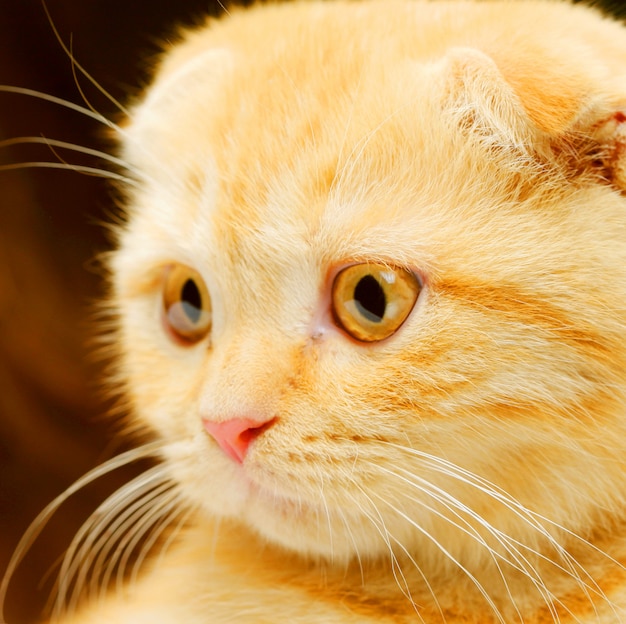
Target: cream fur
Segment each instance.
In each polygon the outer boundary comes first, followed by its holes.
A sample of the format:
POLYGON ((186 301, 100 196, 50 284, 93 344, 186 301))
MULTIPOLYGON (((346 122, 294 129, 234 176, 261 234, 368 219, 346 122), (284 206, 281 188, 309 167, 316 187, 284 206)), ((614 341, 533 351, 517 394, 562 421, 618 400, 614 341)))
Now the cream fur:
POLYGON ((626 30, 590 9, 559 2, 438 2, 373 0, 368 2, 304 2, 256 7, 186 33, 162 56, 153 85, 135 105, 121 138, 123 156, 137 173, 138 188, 128 191, 128 223, 119 233, 119 250, 111 261, 120 357, 118 378, 134 408, 134 426, 156 433, 167 476, 176 482, 176 505, 194 510, 176 541, 139 579, 66 620, 82 623, 352 622, 547 622, 626 622, 626 418, 626 217, 624 136, 626 101, 626 30), (329 312, 330 278, 344 264, 367 261, 411 268, 425 285, 414 311, 395 335, 379 343, 359 345, 336 326, 329 312), (200 272, 212 296, 213 324, 210 336, 193 347, 180 347, 161 330, 160 311, 164 266, 185 264, 200 272), (244 415, 279 419, 254 442, 242 467, 232 462, 203 429, 201 418, 220 421, 244 415))

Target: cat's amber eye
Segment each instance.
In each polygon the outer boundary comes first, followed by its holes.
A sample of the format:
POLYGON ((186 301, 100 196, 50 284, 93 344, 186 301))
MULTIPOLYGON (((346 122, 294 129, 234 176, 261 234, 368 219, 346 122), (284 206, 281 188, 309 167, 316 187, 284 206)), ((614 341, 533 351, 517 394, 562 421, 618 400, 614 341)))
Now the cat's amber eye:
POLYGON ((339 272, 334 281, 332 289, 332 308, 335 322, 355 339, 364 342, 375 342, 387 338, 397 331, 407 318, 414 306, 421 288, 418 278, 411 272, 407 270, 374 263, 351 265, 339 272))
POLYGON ((211 331, 212 318, 211 302, 207 287, 199 273, 190 267, 183 265, 171 265, 167 270, 164 279, 162 298, 164 323, 173 336, 183 344, 190 345, 199 342, 211 331))

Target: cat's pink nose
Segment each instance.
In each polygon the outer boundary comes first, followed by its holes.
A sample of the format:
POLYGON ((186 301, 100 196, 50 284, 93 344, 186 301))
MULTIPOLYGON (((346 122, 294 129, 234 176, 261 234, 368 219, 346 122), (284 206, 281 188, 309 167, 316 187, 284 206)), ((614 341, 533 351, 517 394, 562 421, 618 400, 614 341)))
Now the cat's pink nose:
POLYGON ((205 428, 208 432, 217 442, 224 452, 236 462, 242 463, 248 451, 250 444, 264 431, 274 423, 274 418, 264 421, 245 418, 236 418, 222 422, 203 421, 205 428))

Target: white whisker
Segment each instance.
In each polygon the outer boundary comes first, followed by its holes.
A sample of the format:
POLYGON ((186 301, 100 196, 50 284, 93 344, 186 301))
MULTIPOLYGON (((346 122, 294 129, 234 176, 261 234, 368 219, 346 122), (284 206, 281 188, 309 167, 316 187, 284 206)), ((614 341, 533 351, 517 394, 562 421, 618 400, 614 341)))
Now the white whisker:
POLYGON ((362 557, 359 547, 354 536, 354 534, 349 522, 341 508, 337 508, 336 511, 352 544, 359 568, 361 579, 361 584, 363 588, 365 585, 365 576, 362 557))
POLYGON ((413 473, 402 468, 397 468, 412 483, 419 480, 427 489, 427 494, 438 500, 452 511, 449 505, 457 508, 477 521, 488 530, 515 560, 517 565, 505 558, 508 564, 525 573, 530 569, 536 574, 527 576, 546 599, 546 603, 557 622, 558 615, 551 604, 554 598, 551 592, 546 593, 547 589, 540 575, 519 549, 524 550, 575 580, 595 610, 598 610, 590 594, 598 596, 615 612, 616 607, 589 572, 561 545, 547 529, 546 525, 551 526, 567 534, 613 562, 614 560, 591 543, 556 523, 530 510, 510 496, 496 485, 483 478, 457 466, 450 462, 424 452, 392 443, 388 444, 420 459, 426 467, 471 486, 495 500, 522 520, 550 545, 560 555, 557 560, 505 534, 486 523, 478 514, 441 489, 420 478, 413 473))
MULTIPOLYGON (((403 476, 385 468, 372 464, 375 467, 389 475, 399 479, 444 506, 458 521, 454 520, 421 499, 406 495, 407 499, 418 504, 425 509, 459 530, 481 545, 492 559, 512 604, 521 619, 521 614, 514 599, 505 574, 499 562, 501 560, 530 579, 533 584, 544 598, 549 609, 557 616, 552 606, 554 595, 548 591, 538 571, 520 551, 516 546, 510 546, 513 541, 507 536, 493 527, 471 509, 444 491, 406 471, 410 478, 403 476), (513 559, 509 559, 491 547, 480 534, 477 530, 461 513, 468 515, 475 520, 494 537, 497 541, 513 559), (413 482, 412 478, 419 482, 413 482)), ((534 550, 527 548, 533 553, 539 555, 534 550)))
POLYGON ((29 136, 23 136, 0 140, 0 149, 17 145, 28 144, 39 144, 74 151, 83 154, 96 157, 116 165, 126 170, 132 170, 135 175, 140 174, 139 170, 132 168, 123 160, 100 150, 89 148, 68 142, 43 137, 29 136))
POLYGON ((167 510, 167 514, 161 516, 161 520, 155 525, 150 537, 143 546, 137 556, 132 569, 129 581, 131 586, 137 583, 138 576, 146 559, 155 546, 157 541, 174 523, 178 519, 175 525, 159 550, 159 561, 169 547, 178 536, 181 530, 195 510, 195 509, 184 506, 181 510, 182 501, 178 498, 172 498, 167 510))
POLYGON ((119 468, 142 459, 156 456, 162 445, 162 442, 152 442, 119 455, 91 470, 72 485, 45 507, 30 525, 19 542, 8 564, 0 585, 0 616, 4 621, 4 605, 9 584, 16 569, 23 559, 27 551, 40 534, 54 513, 72 496, 82 488, 105 475, 110 473, 119 468))
POLYGON ((464 566, 432 535, 400 509, 373 491, 376 498, 393 510, 397 514, 408 522, 419 532, 423 535, 437 547, 443 555, 455 564, 468 578, 473 583, 485 600, 491 609, 494 615, 501 624, 506 624, 504 617, 487 591, 473 574, 464 566))
MULTIPOLYGON (((128 564, 136 548, 145 535, 158 524, 159 520, 165 516, 180 502, 176 490, 171 491, 171 483, 170 488, 162 491, 151 499, 149 503, 136 518, 129 518, 121 532, 124 537, 119 544, 113 564, 117 566, 116 581, 117 592, 122 592, 128 564), (116 564, 119 556, 119 565, 116 564), (171 496, 166 496, 167 492, 171 496)), ((108 569, 114 569, 111 564, 108 569)))
POLYGON ((225 14, 229 16, 231 15, 227 8, 223 3, 221 0, 218 0, 218 4, 224 12, 225 14))
POLYGON ((389 551, 392 571, 395 581, 402 594, 410 601, 417 614, 417 607, 412 597, 409 584, 405 576, 391 543, 392 536, 385 524, 384 519, 378 508, 366 492, 355 482, 352 483, 360 490, 362 494, 369 502, 378 519, 374 518, 370 512, 364 508, 352 497, 351 498, 366 518, 370 521, 385 543, 389 551))
POLYGON ((93 548, 93 552, 86 551, 90 558, 86 560, 86 569, 93 568, 89 594, 95 594, 98 588, 104 591, 109 585, 109 577, 106 573, 115 566, 116 558, 110 559, 110 553, 113 548, 121 549, 121 541, 119 537, 125 535, 125 527, 132 523, 134 519, 141 516, 152 501, 159 498, 173 486, 165 480, 151 478, 150 482, 146 482, 135 492, 122 492, 118 501, 110 501, 110 508, 107 514, 107 518, 102 523, 102 531, 99 526, 92 529, 93 534, 99 530, 103 540, 93 548), (91 564, 97 552, 97 557, 91 566, 91 564), (107 568, 103 567, 106 562, 107 568), (104 573, 100 572, 104 569, 104 573))
POLYGON ((320 475, 319 485, 320 495, 324 510, 326 518, 327 527, 328 531, 328 538, 330 542, 331 557, 330 558, 332 563, 334 560, 334 552, 333 533, 332 522, 327 500, 324 494, 324 479, 323 470, 319 469, 319 477, 320 475))
MULTIPOLYGON (((503 490, 495 484, 448 461, 426 453, 391 443, 388 444, 416 456, 423 460, 425 466, 473 487, 492 498, 496 500, 526 522, 551 544, 565 561, 568 561, 571 557, 564 548, 548 531, 543 523, 547 524, 566 533, 577 540, 592 548, 604 556, 608 556, 590 543, 557 523, 532 511, 510 496, 503 490)), ((576 568, 586 572, 577 562, 573 562, 576 568)), ((616 561, 611 559, 613 563, 626 570, 623 566, 616 561)))
MULTIPOLYGON (((402 551, 407 558, 411 563, 420 576, 425 586, 428 590, 440 614, 443 623, 446 619, 439 601, 430 582, 420 566, 407 548, 394 536, 386 529, 387 534, 402 551)), ((372 506, 377 507, 370 497, 355 481, 353 483, 367 499, 372 506)), ((423 619, 418 610, 418 606, 411 596, 410 600, 418 616, 423 622, 423 619)), ((355 504, 361 512, 367 515, 366 510, 359 504, 357 500, 353 498, 355 504)))
POLYGON ((163 466, 157 465, 137 477, 125 485, 104 501, 86 521, 75 535, 64 558, 59 575, 59 580, 54 609, 54 617, 59 617, 63 610, 73 611, 95 557, 103 546, 111 547, 111 541, 115 541, 121 517, 125 517, 134 510, 143 507, 146 501, 155 496, 154 491, 163 487, 163 466), (69 590, 72 583, 75 585, 69 594, 69 590), (120 514, 121 509, 125 512, 120 514))

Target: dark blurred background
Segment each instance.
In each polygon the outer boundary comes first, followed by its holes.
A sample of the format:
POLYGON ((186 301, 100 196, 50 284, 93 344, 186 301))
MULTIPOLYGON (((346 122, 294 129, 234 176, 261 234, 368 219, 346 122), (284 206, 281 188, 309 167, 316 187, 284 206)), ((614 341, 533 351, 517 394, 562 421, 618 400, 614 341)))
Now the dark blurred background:
MULTIPOLYGON (((127 441, 119 439, 107 415, 111 407, 98 388, 102 365, 92 357, 93 303, 104 293, 102 275, 93 257, 110 247, 101 223, 110 221, 115 210, 111 188, 101 179, 67 171, 24 169, 0 172, 0 576, 21 534, 43 506, 91 467, 123 449, 127 441)), ((77 59, 108 92, 121 101, 147 80, 149 60, 178 25, 196 24, 203 15, 220 13, 219 1, 205 0, 45 0, 58 31, 77 59)), ((41 0, 0 0, 0 84, 31 88, 81 104, 82 98, 74 78, 70 61, 55 38, 41 0)), ((131 474, 124 471, 87 490, 66 505, 21 566, 10 588, 6 611, 10 624, 36 621, 52 585, 48 572, 89 510, 131 474)), ((34 98, 0 92, 0 139, 23 136, 43 136, 108 150, 103 126, 79 114, 34 98)), ((0 164, 57 159, 48 147, 21 146, 0 148, 0 164)), ((97 111, 114 119, 120 112, 80 76, 78 81, 97 111)), ((618 14, 626 15, 624 2, 596 3, 618 14)), ((69 161, 98 166, 92 160, 64 154, 69 161)))
MULTIPOLYGON (((109 220, 114 209, 111 190, 104 180, 70 171, 23 169, 16 171, 0 171, 0 575, 21 534, 43 506, 94 465, 125 448, 105 414, 111 409, 99 387, 102 366, 92 355, 94 303, 103 293, 102 275, 93 257, 110 246, 101 223, 109 220)), ((208 13, 219 14, 219 3, 206 0, 46 0, 46 6, 59 32, 78 60, 111 95, 120 100, 146 82, 149 60, 178 25, 192 25, 208 13)), ((0 84, 30 88, 83 104, 67 55, 55 38, 41 0, 0 0, 0 84)), ((19 570, 10 589, 6 613, 11 624, 36 621, 51 587, 51 577, 38 588, 86 514, 109 492, 130 476, 128 470, 103 481, 70 501, 42 537, 19 570)), ((109 150, 102 125, 77 113, 34 98, 0 92, 0 139, 23 136, 42 136, 109 150)), ((0 164, 57 159, 47 146, 1 147, 0 164)), ((89 100, 104 116, 115 118, 120 113, 83 78, 78 78, 89 100)), ((63 159, 98 167, 98 162, 64 152, 63 159)))

